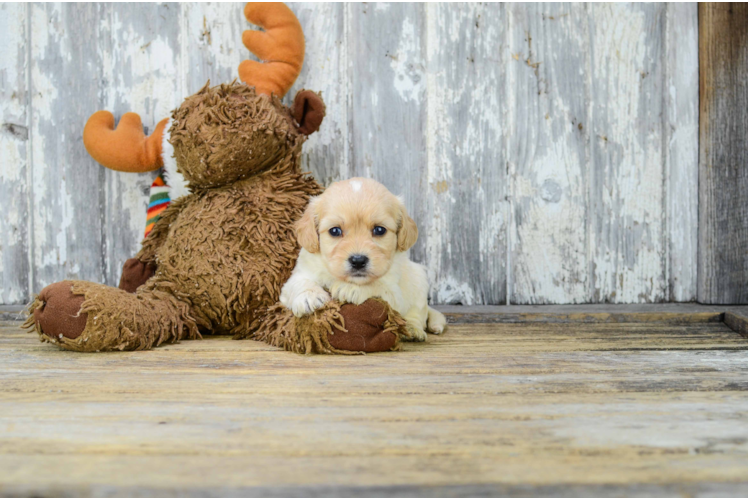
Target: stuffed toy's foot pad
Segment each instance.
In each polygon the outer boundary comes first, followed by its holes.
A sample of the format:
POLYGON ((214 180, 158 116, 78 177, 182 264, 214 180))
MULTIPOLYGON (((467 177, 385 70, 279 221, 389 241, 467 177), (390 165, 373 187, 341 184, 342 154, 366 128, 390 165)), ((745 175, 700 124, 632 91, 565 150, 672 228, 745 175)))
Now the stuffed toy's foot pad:
POLYGON ((383 325, 389 315, 385 305, 380 301, 369 299, 360 305, 350 304, 345 304, 340 307, 340 313, 344 319, 346 332, 333 327, 333 334, 328 336, 329 343, 335 348, 340 350, 365 352, 369 353, 374 352, 389 351, 394 347, 397 341, 397 333, 383 330, 383 325))
POLYGON ((85 328, 88 315, 80 312, 81 306, 85 299, 84 295, 73 295, 72 290, 72 281, 63 281, 46 286, 40 293, 37 300, 43 303, 33 311, 34 320, 41 332, 48 337, 75 339, 80 336, 85 328))

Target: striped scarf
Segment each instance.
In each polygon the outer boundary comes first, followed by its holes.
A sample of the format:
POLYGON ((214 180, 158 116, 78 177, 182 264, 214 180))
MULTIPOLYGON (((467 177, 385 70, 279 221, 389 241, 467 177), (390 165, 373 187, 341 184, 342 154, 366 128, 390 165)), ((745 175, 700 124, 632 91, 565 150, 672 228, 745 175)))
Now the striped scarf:
POLYGON ((145 238, 151 232, 156 222, 160 219, 161 215, 171 201, 169 192, 170 190, 169 186, 164 182, 163 175, 159 174, 151 185, 150 192, 150 198, 147 210, 147 217, 145 233, 145 238))

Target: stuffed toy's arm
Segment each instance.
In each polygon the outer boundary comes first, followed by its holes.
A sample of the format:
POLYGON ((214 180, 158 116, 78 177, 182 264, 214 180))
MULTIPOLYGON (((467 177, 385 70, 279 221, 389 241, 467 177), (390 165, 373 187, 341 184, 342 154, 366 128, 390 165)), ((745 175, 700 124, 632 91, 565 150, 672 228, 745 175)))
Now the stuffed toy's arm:
POLYGON ((129 259, 124 263, 120 280, 119 288, 132 293, 156 273, 156 256, 168 233, 170 224, 174 221, 183 208, 187 197, 182 197, 171 203, 166 208, 143 241, 141 249, 135 257, 129 259))
POLYGON ((400 339, 409 336, 405 322, 400 315, 380 299, 372 298, 359 305, 347 304, 331 301, 313 313, 302 317, 295 317, 291 310, 279 303, 269 308, 264 318, 257 328, 244 334, 237 334, 234 338, 248 338, 263 341, 286 350, 302 354, 359 354, 395 350, 399 349, 400 339))
POLYGON ((171 202, 155 223, 152 230, 143 240, 141 249, 136 256, 141 262, 150 263, 155 263, 157 252, 164 242, 169 231, 170 225, 175 221, 187 202, 191 199, 191 195, 181 197, 176 200, 171 202))

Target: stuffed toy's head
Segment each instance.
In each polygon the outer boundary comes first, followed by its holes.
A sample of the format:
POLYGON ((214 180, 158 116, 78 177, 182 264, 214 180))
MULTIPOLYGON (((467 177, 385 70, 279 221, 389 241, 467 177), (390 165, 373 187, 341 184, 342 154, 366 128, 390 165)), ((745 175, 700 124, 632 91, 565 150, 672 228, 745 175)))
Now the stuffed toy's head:
POLYGON ((298 92, 290 109, 280 101, 299 75, 304 60, 304 38, 300 24, 288 7, 281 3, 248 3, 244 10, 247 20, 264 28, 264 32, 248 30, 243 33, 243 44, 264 62, 244 61, 239 65, 239 74, 244 83, 223 84, 212 88, 207 84, 196 94, 187 98, 172 114, 172 118, 162 120, 150 137, 144 135, 140 118, 136 113, 126 113, 115 130, 113 114, 102 110, 91 116, 84 129, 83 140, 88 151, 99 163, 113 170, 133 172, 153 171, 165 165, 168 184, 179 184, 185 181, 190 189, 210 188, 228 184, 265 171, 291 152, 298 151, 307 136, 319 129, 325 113, 325 105, 318 94, 306 89, 298 92))
MULTIPOLYGON (((187 98, 172 114, 169 143, 173 148, 178 169, 192 188, 206 188, 220 186, 261 172, 274 165, 292 151, 298 151, 306 136, 290 110, 283 105, 276 95, 257 94, 256 89, 241 83, 231 83, 211 88, 207 85, 196 94, 187 98)), ((313 101, 318 110, 322 101, 314 92, 303 91, 296 95, 302 113, 299 120, 304 121, 303 109, 312 109, 299 100, 313 101)), ((321 114, 313 131, 320 125, 321 114)))

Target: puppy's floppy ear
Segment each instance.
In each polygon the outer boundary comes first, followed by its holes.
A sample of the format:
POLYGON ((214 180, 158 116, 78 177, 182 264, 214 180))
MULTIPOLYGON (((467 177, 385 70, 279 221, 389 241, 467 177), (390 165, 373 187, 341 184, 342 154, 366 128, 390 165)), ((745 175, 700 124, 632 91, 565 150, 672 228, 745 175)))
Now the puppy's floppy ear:
POLYGON ((302 248, 311 253, 318 253, 320 249, 319 244, 319 237, 317 227, 317 210, 319 202, 318 197, 312 197, 303 215, 296 223, 295 228, 297 239, 302 248))
POLYGON ((418 238, 418 229, 413 219, 408 214, 404 205, 401 200, 400 205, 400 215, 401 217, 400 224, 397 235, 397 251, 404 252, 414 245, 418 238))

